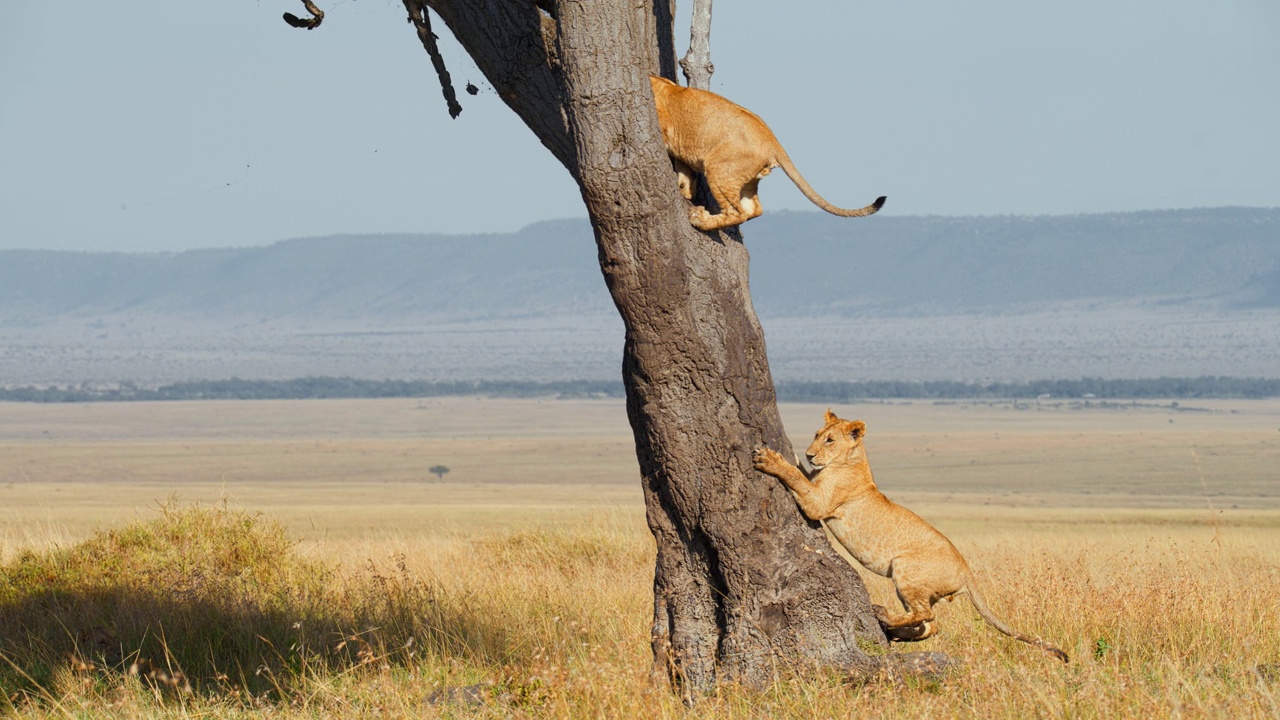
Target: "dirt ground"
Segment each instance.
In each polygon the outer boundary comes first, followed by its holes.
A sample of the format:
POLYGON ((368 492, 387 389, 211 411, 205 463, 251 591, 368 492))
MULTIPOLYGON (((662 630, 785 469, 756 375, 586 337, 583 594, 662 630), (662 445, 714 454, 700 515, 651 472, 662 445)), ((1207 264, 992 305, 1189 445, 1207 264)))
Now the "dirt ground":
MULTIPOLYGON (((588 511, 620 515, 642 524, 643 506, 630 430, 620 400, 422 399, 303 401, 217 401, 60 405, 0 404, 0 558, 24 548, 79 539, 95 529, 145 515, 169 498, 200 503, 226 502, 279 517, 300 538, 359 538, 400 534, 411 536, 557 524, 588 511), (450 468, 442 479, 426 471, 437 464, 450 468)), ((1280 526, 1280 401, 1198 401, 1109 404, 1050 400, 1035 402, 879 402, 834 406, 835 413, 868 422, 867 445, 878 482, 887 495, 914 508, 941 528, 997 529, 1034 522, 1073 525, 1185 522, 1280 526)), ((781 412, 798 452, 803 451, 826 406, 789 404, 781 412)))

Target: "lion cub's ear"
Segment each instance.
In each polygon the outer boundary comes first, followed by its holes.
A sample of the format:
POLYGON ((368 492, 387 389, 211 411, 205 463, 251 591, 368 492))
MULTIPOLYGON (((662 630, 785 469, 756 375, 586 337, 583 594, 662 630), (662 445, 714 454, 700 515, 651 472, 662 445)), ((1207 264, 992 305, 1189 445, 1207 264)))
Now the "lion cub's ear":
POLYGON ((847 422, 846 429, 852 440, 857 440, 865 436, 866 430, 865 422, 858 420, 847 422))
POLYGON ((832 409, 828 408, 825 413, 824 420, 828 424, 838 421, 840 419, 830 410, 832 409))

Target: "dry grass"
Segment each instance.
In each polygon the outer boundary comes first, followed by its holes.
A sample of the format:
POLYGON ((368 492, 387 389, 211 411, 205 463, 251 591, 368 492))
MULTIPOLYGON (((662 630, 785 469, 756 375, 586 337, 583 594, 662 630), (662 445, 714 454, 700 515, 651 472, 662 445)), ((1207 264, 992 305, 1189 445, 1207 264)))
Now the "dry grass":
MULTIPOLYGON (((41 689, 7 687, 18 716, 42 717, 62 714, 164 716, 191 713, 223 718, 267 710, 283 717, 361 716, 687 717, 675 698, 649 687, 647 634, 652 544, 635 519, 606 513, 579 518, 572 526, 458 537, 390 538, 295 546, 271 562, 244 560, 246 566, 310 567, 330 580, 318 597, 295 592, 271 613, 227 613, 254 594, 230 587, 198 600, 170 590, 183 576, 150 577, 169 605, 147 605, 153 623, 137 623, 138 602, 119 599, 107 622, 120 636, 126 655, 151 655, 153 663, 182 669, 192 686, 190 693, 117 670, 77 671, 65 652, 72 644, 72 603, 53 614, 66 626, 42 642, 62 652, 45 655, 41 689), (441 689, 477 686, 481 702, 430 701, 441 689), (231 629, 238 624, 239 644, 213 643, 231 629), (207 620, 184 630, 179 619, 191 616, 207 620), (159 650, 154 639, 160 622, 168 628, 159 650), (244 668, 264 668, 271 673, 243 676, 244 668)), ((1153 533, 1145 523, 1111 524, 1110 534, 1030 531, 963 548, 981 571, 993 605, 1017 627, 1061 643, 1074 660, 1066 667, 983 626, 963 601, 941 608, 942 635, 925 646, 961 658, 965 665, 941 682, 849 686, 832 677, 785 677, 764 692, 730 688, 698 705, 696 717, 1020 717, 1047 716, 1144 717, 1273 717, 1280 694, 1280 639, 1275 629, 1280 567, 1273 516, 1270 527, 1245 528, 1170 523, 1153 533)), ((13 645, 38 633, 10 625, 0 635, 6 657, 26 668, 33 651, 13 645)), ((890 590, 878 579, 871 589, 882 601, 890 590)), ((133 525, 116 535, 144 535, 133 525)))
MULTIPOLYGON (((254 413, 254 406, 224 408, 197 430, 165 417, 152 428, 121 410, 115 437, 22 437, 0 407, 0 472, 12 472, 11 451, 22 451, 24 473, 65 472, 61 482, 13 479, 1 489, 5 583, 0 591, 0 677, 9 712, 20 717, 360 717, 1280 717, 1280 515, 1276 484, 1250 482, 1275 476, 1275 404, 1236 414, 1174 415, 1178 435, 1158 410, 1124 413, 917 406, 862 406, 849 413, 872 422, 871 451, 881 484, 948 533, 975 566, 992 607, 1016 627, 1058 643, 1073 656, 1067 667, 982 625, 965 600, 940 606, 942 634, 914 649, 946 651, 965 663, 941 682, 851 685, 831 676, 786 676, 764 691, 727 687, 690 711, 649 683, 648 625, 653 551, 632 477, 577 485, 545 481, 536 462, 529 483, 469 483, 451 459, 422 453, 423 463, 455 466, 447 482, 331 480, 304 484, 287 461, 262 452, 235 481, 217 482, 213 460, 189 482, 175 446, 209 435, 245 449, 251 441, 234 437, 235 413, 254 413), (91 671, 79 636, 100 622, 117 634, 123 653, 184 674, 184 683, 161 681, 100 657, 91 671), (149 466, 145 452, 119 465, 120 480, 87 482, 74 476, 108 462, 85 447, 153 447, 166 458, 147 482, 129 482, 131 462, 149 466), (268 512, 266 519, 233 511, 156 511, 156 501, 176 489, 188 500, 233 495, 233 504, 268 512), (1102 458, 1145 493, 1084 493, 1102 458), (999 486, 973 494, 947 479, 979 462, 999 486), (964 456, 983 437, 1010 450, 964 456), (1033 483, 1022 479, 1019 458, 1039 458, 1033 483), (219 534, 252 519, 240 546, 219 534), (104 574, 93 560, 115 547, 116 567, 104 574), (61 603, 31 601, 50 587, 62 588, 61 603), (1168 460, 1189 455, 1188 443, 1198 443, 1199 466, 1168 460), (1156 493, 1166 472, 1186 472, 1170 480, 1179 492, 1156 493), (271 518, 287 517, 287 541, 271 518), (191 576, 218 579, 191 590, 191 576)), ((486 471, 520 478, 523 455, 578 431, 584 453, 563 458, 563 474, 601 462, 590 453, 626 435, 625 422, 601 412, 584 427, 558 428, 532 406, 470 407, 458 403, 460 437, 483 443, 481 416, 526 417, 526 425, 497 423, 507 448, 471 459, 486 471)), ((330 429, 329 411, 343 411, 360 430, 328 440, 351 445, 334 455, 375 477, 400 461, 382 456, 389 443, 413 444, 401 432, 422 432, 429 441, 458 427, 408 428, 391 420, 376 428, 378 406, 295 406, 295 430, 251 442, 304 444, 330 429)), ((789 428, 802 429, 822 408, 785 408, 789 428)), ((885 602, 892 590, 883 578, 868 580, 873 596, 885 602)), ((272 423, 288 424, 288 408, 267 404, 272 423)), ((388 405, 386 416, 412 419, 419 410, 388 405)), ((51 414, 38 418, 47 427, 68 429, 51 414)))

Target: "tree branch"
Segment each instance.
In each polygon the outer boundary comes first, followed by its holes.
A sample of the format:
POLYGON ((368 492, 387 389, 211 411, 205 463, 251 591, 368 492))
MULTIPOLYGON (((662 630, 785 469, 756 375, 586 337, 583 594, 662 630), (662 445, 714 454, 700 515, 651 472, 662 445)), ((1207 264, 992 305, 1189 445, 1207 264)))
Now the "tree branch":
POLYGON ((426 4, 421 0, 402 0, 408 14, 408 20, 414 25, 420 41, 430 57, 438 77, 450 116, 455 119, 461 114, 462 110, 451 82, 451 78, 437 44, 438 38, 432 31, 426 4))
POLYGON ((295 28, 303 28, 310 30, 320 26, 324 18, 324 12, 317 7, 311 0, 302 0, 305 8, 313 16, 310 18, 301 18, 285 11, 283 18, 286 23, 295 28))
POLYGON ((574 144, 568 128, 565 106, 565 92, 555 51, 556 21, 531 2, 513 2, 509 0, 420 0, 442 19, 502 99, 577 180, 578 173, 574 144))
POLYGON ((690 87, 709 90, 710 78, 714 71, 714 66, 711 61, 709 43, 712 15, 712 0, 695 0, 691 24, 690 46, 685 56, 679 63, 690 87))

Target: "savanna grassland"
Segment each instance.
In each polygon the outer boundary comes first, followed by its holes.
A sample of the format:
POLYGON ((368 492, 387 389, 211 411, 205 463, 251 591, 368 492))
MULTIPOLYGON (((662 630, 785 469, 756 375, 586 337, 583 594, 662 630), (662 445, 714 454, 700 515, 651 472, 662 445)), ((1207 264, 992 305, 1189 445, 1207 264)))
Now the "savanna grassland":
MULTIPOLYGON (((690 709, 650 681, 648 636, 653 561, 629 430, 620 401, 449 399, 0 406, 0 711, 22 717, 847 717, 1277 717, 1280 707, 1280 401, 1189 401, 1104 407, 1051 400, 1028 403, 873 403, 833 408, 868 422, 867 445, 880 487, 946 532, 975 567, 994 609, 1015 626, 1061 645, 1073 658, 1067 667, 982 625, 965 600, 940 605, 941 636, 905 650, 939 650, 963 661, 943 678, 849 679, 779 669, 778 683, 765 689, 726 688, 690 709), (437 464, 450 468, 440 479, 426 470, 437 464)), ((798 448, 818 426, 823 406, 789 405, 782 414, 798 448)), ((877 603, 893 598, 889 582, 872 576, 867 583, 877 603)))

